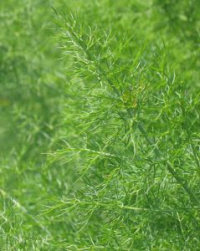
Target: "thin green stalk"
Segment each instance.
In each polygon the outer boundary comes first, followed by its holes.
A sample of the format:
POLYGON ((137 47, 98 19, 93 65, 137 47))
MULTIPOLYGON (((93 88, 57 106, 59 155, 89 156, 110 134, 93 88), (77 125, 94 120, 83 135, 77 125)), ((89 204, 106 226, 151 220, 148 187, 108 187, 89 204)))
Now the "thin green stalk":
MULTIPOLYGON (((174 169, 171 163, 167 160, 166 162, 168 170, 175 179, 183 188, 189 196, 191 201, 195 204, 199 204, 197 199, 190 189, 188 185, 177 173, 174 169)), ((138 124, 138 128, 140 131, 144 136, 146 140, 149 145, 152 145, 153 143, 149 138, 146 131, 145 131, 144 127, 140 124, 138 124)), ((157 157, 160 157, 161 155, 161 153, 158 147, 156 145, 155 147, 155 153, 157 157)))

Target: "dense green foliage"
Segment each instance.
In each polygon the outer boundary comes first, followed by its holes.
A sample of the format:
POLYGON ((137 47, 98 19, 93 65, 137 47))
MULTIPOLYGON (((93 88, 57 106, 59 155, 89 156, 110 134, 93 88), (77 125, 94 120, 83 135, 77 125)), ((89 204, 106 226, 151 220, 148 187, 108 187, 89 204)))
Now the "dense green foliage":
POLYGON ((1 0, 0 5, 0 250, 15 250, 155 250, 200 250, 200 128, 200 84, 199 80, 200 4, 199 0, 115 0, 69 0, 65 1, 23 0, 1 0))

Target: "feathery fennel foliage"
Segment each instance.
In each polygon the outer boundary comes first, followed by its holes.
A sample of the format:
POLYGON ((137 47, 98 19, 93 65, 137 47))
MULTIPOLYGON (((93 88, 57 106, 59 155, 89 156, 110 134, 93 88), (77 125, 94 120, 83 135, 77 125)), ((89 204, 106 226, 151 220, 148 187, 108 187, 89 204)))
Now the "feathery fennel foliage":
POLYGON ((199 1, 187 0, 183 1, 149 1, 127 0, 111 1, 107 0, 97 1, 70 0, 57 3, 56 1, 29 3, 28 9, 21 4, 15 11, 10 20, 7 16, 11 15, 9 3, 4 2, 4 10, 2 15, 11 33, 18 27, 19 31, 15 35, 20 43, 13 43, 14 37, 9 41, 2 32, 1 57, 4 86, 0 87, 2 91, 1 113, 3 118, 3 139, 11 137, 11 142, 2 146, 0 189, 1 197, 1 242, 4 250, 52 250, 198 250, 200 229, 199 200, 200 163, 199 156, 199 113, 200 109, 199 74, 199 1), (23 15, 27 15, 29 22, 17 25, 23 15), (4 125, 9 121, 13 123, 8 128, 4 125), (7 72, 7 63, 11 70, 7 72))

